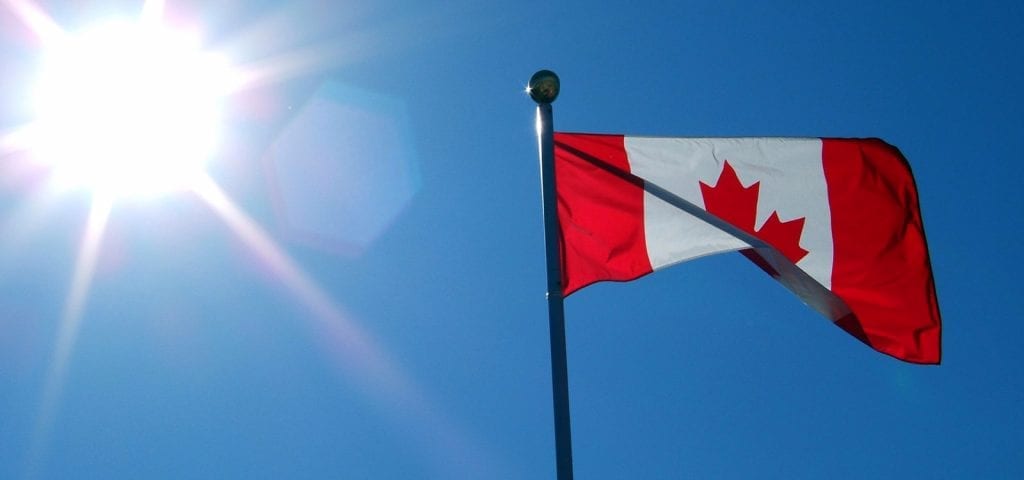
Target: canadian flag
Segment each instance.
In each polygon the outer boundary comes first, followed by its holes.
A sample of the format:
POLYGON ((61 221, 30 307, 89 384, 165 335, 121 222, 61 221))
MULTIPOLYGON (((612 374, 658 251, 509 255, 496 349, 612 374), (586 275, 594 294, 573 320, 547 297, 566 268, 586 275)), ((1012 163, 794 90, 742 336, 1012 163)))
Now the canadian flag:
POLYGON ((627 281, 680 262, 715 253, 739 250, 813 308, 874 349, 908 362, 936 364, 940 361, 941 323, 914 181, 905 159, 896 148, 876 139, 760 138, 654 138, 555 132, 554 138, 563 295, 602 280, 627 281))

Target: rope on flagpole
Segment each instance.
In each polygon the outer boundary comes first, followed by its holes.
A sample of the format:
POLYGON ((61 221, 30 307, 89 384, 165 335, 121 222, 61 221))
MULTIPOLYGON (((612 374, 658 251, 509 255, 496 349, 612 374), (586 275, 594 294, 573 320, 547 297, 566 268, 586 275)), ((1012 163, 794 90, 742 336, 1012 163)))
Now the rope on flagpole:
POLYGON ((531 77, 528 89, 530 96, 537 104, 537 130, 541 175, 547 273, 547 295, 551 349, 552 385, 555 431, 557 480, 572 480, 573 476, 569 406, 568 374, 559 244, 559 230, 555 184, 553 124, 551 103, 557 98, 560 89, 560 81, 556 74, 548 70, 540 70, 531 77))

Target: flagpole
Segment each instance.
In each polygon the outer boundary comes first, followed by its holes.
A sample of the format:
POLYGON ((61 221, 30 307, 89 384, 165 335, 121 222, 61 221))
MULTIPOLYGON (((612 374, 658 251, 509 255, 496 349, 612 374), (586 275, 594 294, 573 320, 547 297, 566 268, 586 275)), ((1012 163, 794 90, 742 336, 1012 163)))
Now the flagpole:
POLYGON ((555 184, 553 124, 551 103, 556 99, 560 89, 560 81, 556 74, 548 70, 540 70, 531 77, 528 90, 531 97, 537 104, 537 115, 536 122, 540 161, 547 272, 547 295, 551 352, 552 385, 555 431, 557 480, 572 480, 573 476, 569 406, 568 377, 564 314, 560 263, 559 230, 555 184))

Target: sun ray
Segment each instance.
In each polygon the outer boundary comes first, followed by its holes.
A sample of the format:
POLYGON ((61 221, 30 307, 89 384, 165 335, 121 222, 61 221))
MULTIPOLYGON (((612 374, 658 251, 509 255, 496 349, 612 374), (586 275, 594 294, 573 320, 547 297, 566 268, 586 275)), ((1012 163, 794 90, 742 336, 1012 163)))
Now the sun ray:
POLYGON ((13 153, 26 151, 32 146, 32 138, 37 128, 34 122, 11 129, 6 132, 0 134, 0 157, 13 153))
POLYGON ((333 347, 330 353, 342 356, 339 362, 347 376, 376 399, 379 405, 388 407, 389 416, 405 425, 414 425, 419 438, 427 449, 436 452, 428 457, 445 477, 468 478, 485 478, 500 469, 493 454, 477 441, 473 440, 435 407, 415 384, 367 333, 351 320, 330 298, 269 236, 257 223, 245 214, 209 176, 204 176, 194 187, 195 193, 209 205, 238 237, 271 269, 288 289, 311 311, 319 334, 333 347))
POLYGON ((318 285, 303 272, 296 264, 265 232, 261 227, 236 206, 211 178, 205 176, 196 183, 194 190, 221 218, 228 226, 277 276, 281 281, 313 314, 313 318, 320 322, 342 342, 350 374, 358 374, 362 382, 370 382, 375 392, 393 395, 406 396, 410 394, 410 383, 369 335, 352 322, 318 285))
POLYGON ((4 0, 3 2, 12 13, 16 16, 44 43, 50 43, 64 36, 66 32, 42 9, 30 0, 4 0))
POLYGON ((395 19, 383 24, 375 25, 373 29, 348 29, 343 33, 318 31, 315 25, 311 27, 311 31, 298 31, 293 28, 294 22, 288 15, 271 16, 241 32, 224 46, 227 50, 250 51, 265 48, 264 42, 269 38, 275 39, 275 46, 282 44, 294 44, 284 51, 275 49, 258 60, 250 61, 240 67, 242 71, 235 90, 283 83, 297 78, 326 73, 368 58, 420 45, 425 40, 422 33, 425 29, 435 33, 443 30, 428 28, 445 16, 435 13, 428 16, 419 16, 395 19), (308 42, 310 36, 329 36, 329 41, 308 42))
POLYGON ((93 200, 74 269, 71 284, 61 317, 57 339, 46 380, 29 451, 29 472, 33 470, 44 449, 55 421, 62 389, 67 372, 69 362, 80 327, 88 292, 91 285, 103 236, 113 203, 109 197, 97 197, 93 200))
POLYGON ((49 179, 49 171, 38 163, 34 157, 32 151, 33 146, 39 143, 39 130, 37 122, 29 122, 0 133, 0 181, 3 187, 13 187, 22 191, 34 190, 49 179))
POLYGON ((317 46, 303 49, 292 50, 287 53, 242 66, 230 90, 235 91, 263 86, 279 84, 296 78, 324 72, 344 64, 347 58, 353 56, 340 47, 332 46, 317 46))

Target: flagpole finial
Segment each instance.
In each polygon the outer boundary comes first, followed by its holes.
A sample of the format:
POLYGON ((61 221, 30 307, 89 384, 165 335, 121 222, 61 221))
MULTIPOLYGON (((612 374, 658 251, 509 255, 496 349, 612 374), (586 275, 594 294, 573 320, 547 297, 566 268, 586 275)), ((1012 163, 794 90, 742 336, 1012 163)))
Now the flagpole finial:
POLYGON ((545 69, 536 72, 530 79, 527 90, 532 99, 539 104, 551 104, 557 97, 560 90, 560 82, 559 78, 554 72, 545 69))

